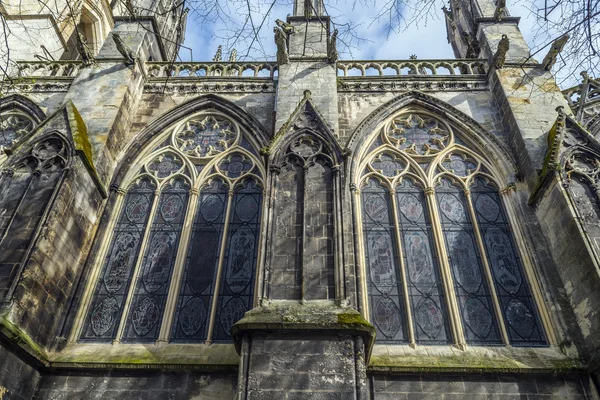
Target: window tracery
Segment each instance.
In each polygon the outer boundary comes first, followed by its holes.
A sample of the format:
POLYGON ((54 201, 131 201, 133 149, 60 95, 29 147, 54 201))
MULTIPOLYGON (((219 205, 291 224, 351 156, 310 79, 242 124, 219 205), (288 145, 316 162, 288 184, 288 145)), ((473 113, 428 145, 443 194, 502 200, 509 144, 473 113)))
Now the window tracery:
POLYGON ((415 108, 402 111, 381 126, 375 136, 365 145, 369 149, 358 164, 358 200, 362 211, 359 227, 363 242, 362 254, 366 271, 370 318, 377 330, 379 343, 438 344, 445 343, 491 345, 503 344, 522 345, 545 345, 546 338, 510 223, 506 208, 490 166, 484 157, 469 149, 465 143, 456 137, 451 126, 439 118, 423 110, 415 108))
POLYGON ((2 269, 0 276, 0 300, 9 298, 22 268, 28 249, 34 238, 38 225, 42 221, 48 205, 55 194, 56 189, 64 175, 64 171, 68 165, 70 149, 62 137, 55 135, 47 135, 16 154, 14 161, 10 161, 9 168, 5 168, 0 176, 0 262, 2 269))
POLYGON ((0 112, 0 151, 6 149, 10 149, 15 142, 26 134, 32 131, 36 124, 33 118, 21 112, 15 110, 0 112))
POLYGON ((153 342, 157 340, 183 342, 229 342, 231 328, 252 306, 261 214, 264 175, 255 145, 251 145, 240 126, 225 115, 217 112, 203 112, 190 117, 159 137, 125 178, 124 190, 116 199, 114 221, 109 222, 98 260, 105 260, 91 280, 95 285, 81 311, 86 313, 80 336, 80 340, 93 341, 153 342))

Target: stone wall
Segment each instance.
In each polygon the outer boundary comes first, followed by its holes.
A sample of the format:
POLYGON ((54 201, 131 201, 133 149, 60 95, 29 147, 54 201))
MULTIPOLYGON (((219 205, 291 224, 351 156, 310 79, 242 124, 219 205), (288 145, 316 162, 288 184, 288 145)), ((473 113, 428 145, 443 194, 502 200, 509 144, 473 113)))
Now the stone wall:
POLYGON ((65 400, 69 399, 86 400, 91 399, 130 400, 230 400, 235 398, 236 378, 235 374, 215 374, 188 372, 169 372, 165 371, 149 372, 128 372, 108 372, 89 373, 79 372, 54 374, 42 377, 39 388, 34 397, 35 400, 65 400))
POLYGON ((474 374, 407 374, 405 375, 374 375, 370 377, 371 395, 373 400, 423 400, 427 399, 446 400, 499 400, 520 399, 543 400, 560 399, 581 400, 593 398, 593 394, 588 377, 575 375, 560 376, 540 375, 496 375, 474 374))
POLYGON ((36 369, 31 366, 14 352, 7 347, 3 340, 0 340, 0 399, 5 400, 27 400, 31 399, 34 393, 40 379, 40 375, 36 369))

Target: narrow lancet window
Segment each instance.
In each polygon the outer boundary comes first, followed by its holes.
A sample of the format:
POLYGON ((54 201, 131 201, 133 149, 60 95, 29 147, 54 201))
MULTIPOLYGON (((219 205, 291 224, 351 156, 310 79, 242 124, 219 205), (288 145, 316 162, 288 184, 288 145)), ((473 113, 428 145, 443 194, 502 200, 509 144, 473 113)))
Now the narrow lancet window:
POLYGON ((409 178, 396 187, 397 205, 397 210, 402 240, 402 253, 406 267, 408 287, 416 341, 425 344, 438 344, 447 343, 450 339, 447 317, 445 297, 439 271, 439 264, 437 259, 429 215, 423 191, 409 178))
POLYGON ((450 265, 454 282, 454 286, 467 342, 477 344, 501 344, 502 342, 494 309, 480 254, 478 249, 474 230, 464 192, 449 179, 443 178, 436 190, 439 213, 450 265))
POLYGON ((474 184, 471 188, 473 205, 490 267, 492 272, 497 295, 504 318, 510 342, 514 345, 526 345, 545 344, 545 338, 535 308, 528 283, 524 276, 522 264, 516 248, 505 210, 497 189, 482 178, 476 178, 474 184))
POLYGON ((395 229, 392 218, 393 214, 389 190, 374 179, 370 179, 361 191, 362 197, 365 255, 368 268, 368 281, 371 317, 376 328, 379 342, 388 343, 401 343, 407 341, 405 317, 405 304, 403 298, 403 286, 398 257, 397 247, 395 243, 395 229))

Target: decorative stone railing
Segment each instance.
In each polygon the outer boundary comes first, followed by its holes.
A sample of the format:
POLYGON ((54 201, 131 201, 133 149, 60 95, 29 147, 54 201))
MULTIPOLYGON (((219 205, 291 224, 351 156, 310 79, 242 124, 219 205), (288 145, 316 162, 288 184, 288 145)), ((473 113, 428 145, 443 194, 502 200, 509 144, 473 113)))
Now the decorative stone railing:
POLYGON ((166 78, 164 77, 181 78, 215 77, 262 78, 272 78, 277 75, 277 63, 271 62, 258 62, 254 63, 242 62, 217 62, 185 63, 148 62, 146 65, 146 71, 149 78, 166 78))
POLYGON ((451 75, 484 75, 488 72, 486 60, 474 59, 457 59, 455 60, 416 60, 394 61, 337 61, 338 77, 363 77, 376 76, 378 77, 387 76, 385 77, 418 75, 423 76, 442 75, 446 76, 451 75))
POLYGON ((41 62, 17 62, 17 77, 51 77, 55 78, 70 77, 75 77, 83 65, 81 61, 48 61, 44 62, 40 61, 41 62))
MULTIPOLYGON (((562 91, 563 94, 566 99, 571 107, 572 107, 580 104, 582 86, 581 84, 562 91)), ((600 89, 590 88, 587 94, 585 104, 595 101, 600 100, 600 89)))

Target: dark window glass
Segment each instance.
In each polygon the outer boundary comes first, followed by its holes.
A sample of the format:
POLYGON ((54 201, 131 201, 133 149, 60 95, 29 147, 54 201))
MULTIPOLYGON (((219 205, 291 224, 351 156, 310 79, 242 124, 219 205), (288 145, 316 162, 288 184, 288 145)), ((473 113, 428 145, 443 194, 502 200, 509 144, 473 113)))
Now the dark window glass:
POLYGON ((527 281, 523 272, 522 264, 518 254, 504 208, 497 189, 489 184, 482 178, 477 178, 472 188, 472 199, 487 258, 493 275, 495 288, 503 315, 511 344, 516 345, 545 345, 546 341, 543 332, 527 281))
POLYGON ((218 264, 228 198, 228 188, 221 180, 214 180, 211 184, 202 190, 200 196, 192 231, 178 302, 171 340, 182 342, 201 342, 206 340, 208 324, 214 291, 214 285, 218 264))
POLYGON ((441 183, 436 189, 436 194, 440 217, 454 282, 457 299, 463 322, 464 332, 467 342, 474 344, 502 344, 501 338, 481 259, 463 191, 454 185, 447 179, 442 179, 441 183))
POLYGON ((261 212, 262 190, 253 180, 247 180, 241 187, 237 188, 234 194, 228 230, 227 245, 223 262, 223 269, 213 338, 213 342, 231 342, 231 327, 243 317, 245 312, 252 308, 252 302, 254 290, 254 278, 259 238, 260 218, 261 212))
POLYGON ((144 254, 138 279, 123 334, 123 341, 155 341, 158 337, 166 300, 186 211, 189 190, 189 186, 186 181, 177 178, 172 181, 162 190, 144 254))
POLYGON ((83 340, 109 341, 115 338, 124 304, 129 288, 134 267, 137 259, 140 246, 148 220, 154 197, 155 185, 148 179, 141 179, 130 187, 125 199, 118 222, 115 227, 106 258, 84 328, 81 338, 83 340))
POLYGON ((443 288, 439 274, 439 266, 435 250, 427 208, 423 193, 410 179, 404 179, 396 189, 397 203, 403 249, 402 251, 407 274, 407 279, 416 342, 426 344, 437 344, 450 342, 450 335, 448 328, 446 306, 443 288))
POLYGON ((394 240, 394 229, 389 191, 372 178, 362 192, 363 223, 368 286, 371 319, 377 331, 377 342, 382 343, 405 343, 407 339, 405 320, 405 314, 401 278, 397 256, 398 252, 394 240))

